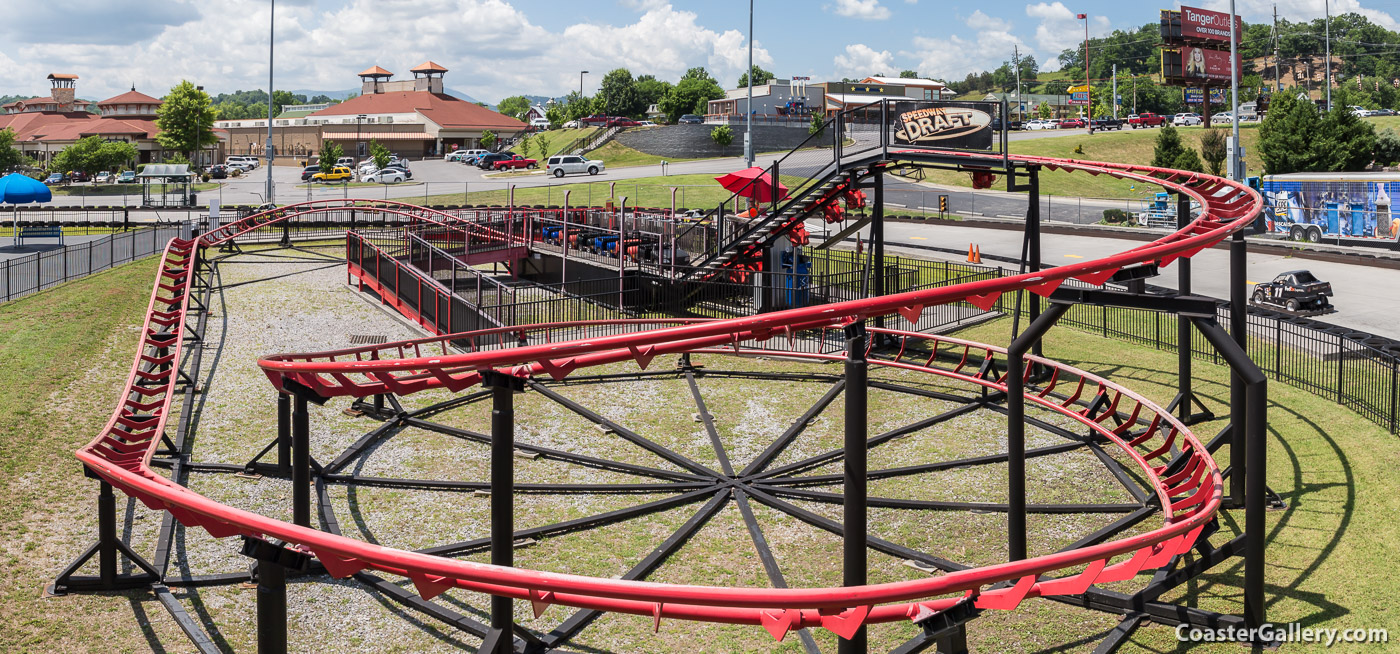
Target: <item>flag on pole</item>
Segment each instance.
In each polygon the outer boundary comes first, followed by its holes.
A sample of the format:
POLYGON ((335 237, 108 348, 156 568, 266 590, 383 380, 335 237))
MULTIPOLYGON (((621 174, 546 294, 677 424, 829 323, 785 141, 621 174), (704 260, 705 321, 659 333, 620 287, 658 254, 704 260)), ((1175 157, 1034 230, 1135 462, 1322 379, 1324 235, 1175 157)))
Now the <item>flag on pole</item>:
POLYGON ((858 258, 863 252, 863 243, 860 235, 858 232, 857 239, 856 254, 858 258))
POLYGON ((1087 14, 1082 14, 1082 13, 1076 15, 1076 19, 1083 19, 1087 18, 1087 14))

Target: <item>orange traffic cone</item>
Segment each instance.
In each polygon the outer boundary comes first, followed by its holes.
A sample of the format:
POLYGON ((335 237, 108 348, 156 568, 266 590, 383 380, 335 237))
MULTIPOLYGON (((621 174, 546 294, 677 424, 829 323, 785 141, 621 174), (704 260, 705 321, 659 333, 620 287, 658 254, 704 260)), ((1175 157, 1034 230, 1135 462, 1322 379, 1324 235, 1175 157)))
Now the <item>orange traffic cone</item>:
POLYGON ((968 254, 967 255, 966 262, 970 263, 974 263, 974 251, 975 245, 969 244, 968 254))
POLYGON ((980 253, 980 245, 975 247, 974 254, 974 263, 979 264, 983 263, 980 253))

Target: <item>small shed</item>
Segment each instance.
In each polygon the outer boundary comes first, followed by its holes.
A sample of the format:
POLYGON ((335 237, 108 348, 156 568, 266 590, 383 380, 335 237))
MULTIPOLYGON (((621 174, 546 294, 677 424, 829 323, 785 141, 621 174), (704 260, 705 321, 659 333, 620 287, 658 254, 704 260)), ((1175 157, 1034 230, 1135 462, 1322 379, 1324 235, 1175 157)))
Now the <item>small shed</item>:
POLYGON ((194 206, 197 199, 193 190, 194 175, 189 169, 189 164, 148 164, 136 176, 142 186, 142 205, 156 207, 183 207, 194 206))

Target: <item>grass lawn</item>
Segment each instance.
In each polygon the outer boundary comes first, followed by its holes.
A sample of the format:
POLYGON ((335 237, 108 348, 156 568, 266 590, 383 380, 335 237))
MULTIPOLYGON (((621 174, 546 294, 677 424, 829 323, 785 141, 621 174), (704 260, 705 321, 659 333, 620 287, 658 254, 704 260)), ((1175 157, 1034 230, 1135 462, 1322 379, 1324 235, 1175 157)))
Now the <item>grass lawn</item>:
MULTIPOLYGON (((672 188, 676 188, 676 207, 709 209, 731 197, 732 193, 723 189, 715 180, 715 175, 692 174, 649 177, 616 181, 614 190, 613 181, 582 181, 546 187, 518 188, 515 193, 515 202, 519 205, 563 205, 563 191, 570 190, 570 206, 602 206, 610 197, 620 203, 622 197, 627 197, 630 206, 671 207, 672 188)), ((461 193, 429 196, 423 200, 428 205, 478 204, 506 204, 508 195, 505 190, 471 192, 464 197, 461 193)), ((790 186, 802 181, 783 175, 783 181, 790 186)))
MULTIPOLYGON (((50 187, 51 192, 55 195, 74 196, 101 196, 124 195, 142 195, 142 184, 111 184, 109 185, 96 185, 62 186, 50 187)), ((197 192, 217 189, 220 185, 216 182, 192 184, 192 190, 197 192)))
MULTIPOLYGON (((1092 135, 1080 134, 1011 141, 1009 146, 1012 153, 1016 154, 1147 165, 1151 163, 1159 129, 1125 129, 1118 131, 1103 132, 1092 135)), ((1081 172, 1043 171, 1041 175, 1041 191, 1042 195, 1124 199, 1141 198, 1160 189, 1154 185, 1146 185, 1102 176, 1094 177, 1081 172)), ((1246 150, 1246 164, 1251 176, 1263 170, 1258 148, 1258 131, 1256 123, 1241 127, 1241 138, 1246 150)), ((925 179, 934 183, 971 187, 970 175, 964 173, 929 170, 925 179)), ((1185 144, 1199 151, 1202 127, 1177 128, 1185 144)), ((1000 178, 991 188, 1005 191, 1005 180, 1000 178)))
POLYGON ((598 127, 585 127, 579 128, 551 130, 540 134, 546 135, 549 141, 550 155, 557 154, 576 140, 599 132, 602 129, 598 127))

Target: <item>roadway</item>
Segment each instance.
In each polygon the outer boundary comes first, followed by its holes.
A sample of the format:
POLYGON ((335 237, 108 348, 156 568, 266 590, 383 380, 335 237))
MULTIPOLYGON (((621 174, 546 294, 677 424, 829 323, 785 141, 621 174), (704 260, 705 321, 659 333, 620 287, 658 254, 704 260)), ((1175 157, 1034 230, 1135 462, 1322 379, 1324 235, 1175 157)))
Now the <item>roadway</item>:
MULTIPOLYGON (((1337 311, 1314 319, 1390 338, 1400 340, 1400 295, 1393 290, 1400 287, 1400 270, 1315 260, 1299 260, 1287 256, 1250 251, 1247 257, 1246 279, 1250 283, 1272 280, 1279 272, 1307 268, 1321 279, 1331 283, 1335 293, 1332 302, 1337 311)), ((943 253, 908 246, 934 246, 965 252, 970 244, 977 244, 982 254, 1019 258, 1023 239, 1023 231, 986 228, 952 224, 890 222, 886 224, 886 241, 889 252, 916 257, 963 261, 966 255, 943 253)), ((1141 241, 1089 235, 1042 234, 1042 263, 1052 267, 1088 259, 1097 259, 1141 245, 1141 241)), ((1225 249, 1209 249, 1191 258, 1193 293, 1224 299, 1229 297, 1229 255, 1225 249)), ((1175 263, 1147 283, 1175 290, 1178 273, 1175 263)), ((816 242, 827 226, 819 221, 808 221, 808 228, 816 242)), ((867 227, 862 233, 868 239, 869 231, 867 227)), ((1008 265, 990 261, 988 265, 1008 265)))

